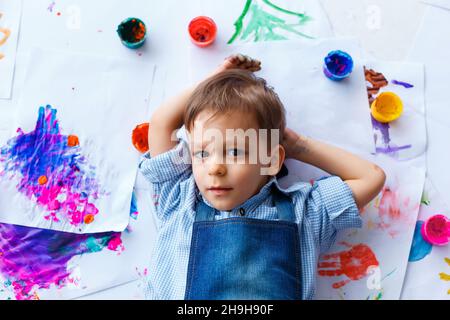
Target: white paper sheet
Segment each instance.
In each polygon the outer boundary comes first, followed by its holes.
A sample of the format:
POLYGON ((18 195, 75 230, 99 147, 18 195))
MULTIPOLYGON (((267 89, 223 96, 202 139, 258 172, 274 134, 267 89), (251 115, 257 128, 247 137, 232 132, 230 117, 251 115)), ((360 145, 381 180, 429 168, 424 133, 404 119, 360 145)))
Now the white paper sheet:
POLYGON ((191 46, 190 56, 191 80, 196 81, 201 80, 213 70, 226 57, 233 53, 241 53, 246 54, 262 61, 262 71, 256 74, 265 78, 278 94, 286 109, 287 125, 296 131, 303 134, 335 144, 342 147, 364 151, 368 153, 374 152, 374 147, 364 77, 358 44, 350 40, 328 39, 309 43, 290 41, 268 42, 235 46, 231 45, 217 45, 203 50, 191 46), (336 49, 345 50, 353 56, 355 63, 354 70, 350 77, 341 82, 334 82, 325 77, 322 70, 324 57, 331 51, 336 49))
POLYGON ((13 1, 9 0, 0 0, 0 99, 10 99, 11 94, 16 56, 17 43, 18 39, 21 15, 22 7, 22 0, 17 0, 13 1))
POLYGON ((11 140, 9 145, 2 147, 2 168, 0 206, 0 222, 79 233, 89 233, 111 231, 123 231, 127 225, 131 193, 135 180, 139 155, 131 143, 131 133, 135 126, 147 120, 147 106, 155 69, 154 65, 110 58, 37 50, 32 53, 22 96, 18 118, 23 133, 11 133, 11 137, 24 137, 34 131, 37 142, 24 143, 27 147, 22 150, 16 149, 24 140, 11 140), (56 112, 55 117, 42 129, 48 133, 51 129, 53 135, 43 136, 36 131, 38 115, 41 105, 43 110, 48 106, 46 113, 56 112), (63 148, 34 155, 32 150, 47 150, 42 141, 63 148), (73 147, 70 143, 70 136, 75 136, 79 139, 73 147), (60 144, 52 138, 67 139, 67 144, 60 144), (86 215, 91 215, 92 221, 86 220, 86 215), (57 128, 54 122, 55 118, 59 123, 57 128))
POLYGON ((424 87, 424 68, 422 64, 392 62, 384 61, 367 61, 365 65, 366 69, 379 73, 378 77, 384 77, 388 82, 385 86, 373 85, 368 79, 372 81, 370 76, 366 76, 366 82, 368 88, 374 89, 381 87, 376 93, 371 94, 371 98, 374 99, 384 92, 392 92, 398 95, 403 103, 403 114, 396 120, 387 124, 383 124, 372 118, 372 122, 377 153, 383 153, 400 160, 406 160, 418 157, 425 154, 427 145, 427 138, 425 114, 424 87))
POLYGON ((407 265, 410 246, 419 209, 425 176, 425 170, 414 167, 405 162, 398 162, 384 155, 378 155, 367 159, 373 161, 383 168, 387 177, 386 183, 382 191, 361 213, 363 220, 363 229, 349 229, 339 233, 334 246, 319 259, 316 299, 370 299, 399 299, 407 265))
POLYGON ((421 0, 422 3, 438 7, 443 9, 450 10, 450 0, 421 0))
POLYGON ((421 235, 421 227, 426 220, 433 215, 440 214, 450 217, 450 208, 448 204, 444 202, 442 197, 436 189, 429 178, 426 181, 413 242, 411 249, 406 277, 402 292, 401 299, 407 300, 412 299, 429 299, 450 300, 450 248, 447 246, 434 246, 426 242, 421 235))
POLYGON ((450 84, 447 79, 450 72, 450 66, 448 63, 448 57, 450 57, 450 43, 447 41, 438 41, 435 39, 446 39, 450 37, 450 11, 430 6, 426 8, 421 28, 419 30, 409 55, 409 61, 419 62, 425 64, 425 89, 427 132, 428 136, 427 163, 427 175, 443 198, 446 203, 450 203, 450 176, 448 168, 450 161, 450 152, 448 146, 448 137, 450 137, 450 104, 447 97, 448 92, 450 92, 450 84))

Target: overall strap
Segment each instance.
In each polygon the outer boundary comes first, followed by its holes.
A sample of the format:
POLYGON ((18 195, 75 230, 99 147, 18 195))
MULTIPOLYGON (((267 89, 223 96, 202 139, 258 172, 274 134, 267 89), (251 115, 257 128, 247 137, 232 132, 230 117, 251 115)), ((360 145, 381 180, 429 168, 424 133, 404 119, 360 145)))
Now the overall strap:
POLYGON ((277 208, 278 218, 280 221, 284 221, 295 222, 296 220, 295 212, 292 200, 289 196, 280 191, 274 184, 272 190, 273 198, 273 199, 277 208))
POLYGON ((196 208, 196 212, 195 221, 213 221, 216 209, 209 206, 201 199, 197 200, 196 208))

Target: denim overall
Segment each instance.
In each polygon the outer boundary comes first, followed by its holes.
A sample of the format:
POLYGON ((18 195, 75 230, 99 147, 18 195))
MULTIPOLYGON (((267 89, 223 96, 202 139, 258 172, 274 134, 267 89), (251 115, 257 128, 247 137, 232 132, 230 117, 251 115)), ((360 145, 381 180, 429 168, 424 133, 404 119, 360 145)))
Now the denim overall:
POLYGON ((278 220, 265 220, 241 217, 236 217, 220 220, 214 220, 215 210, 200 200, 197 204, 195 221, 193 227, 185 296, 186 300, 262 300, 269 299, 278 300, 301 299, 300 266, 300 248, 298 226, 295 222, 295 215, 291 199, 274 187, 274 200, 277 210, 278 220))

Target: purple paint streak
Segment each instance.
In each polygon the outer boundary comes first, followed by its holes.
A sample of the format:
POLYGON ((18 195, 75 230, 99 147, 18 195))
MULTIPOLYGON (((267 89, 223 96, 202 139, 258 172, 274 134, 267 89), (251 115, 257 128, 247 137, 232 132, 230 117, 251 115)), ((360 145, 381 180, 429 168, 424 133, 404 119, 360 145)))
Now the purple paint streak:
POLYGON ((16 186, 17 190, 49 213, 43 218, 57 222, 62 219, 76 226, 84 224, 84 218, 88 215, 92 218, 99 213, 93 201, 100 197, 99 185, 96 181, 95 167, 89 166, 85 157, 81 155, 81 149, 78 144, 78 137, 71 135, 62 135, 56 117, 57 110, 48 106, 39 108, 39 116, 34 130, 26 134, 19 128, 18 135, 8 141, 7 145, 0 149, 0 178, 5 176, 11 179, 17 177, 21 180, 16 186))
POLYGON ((410 84, 409 83, 395 80, 392 80, 391 83, 398 85, 400 85, 408 89, 411 88, 415 87, 413 86, 415 85, 410 84))
POLYGON ((67 263, 75 256, 102 251, 105 248, 112 251, 120 252, 124 250, 120 233, 113 232, 90 234, 76 234, 4 224, 0 224, 0 272, 6 280, 4 286, 9 287, 14 292, 16 300, 35 299, 37 296, 36 289, 48 289, 52 286, 60 288, 70 283, 70 270, 67 270, 67 263))
MULTIPOLYGON (((375 131, 376 130, 380 131, 383 141, 384 147, 376 147, 376 153, 391 154, 398 152, 398 151, 408 149, 412 147, 412 145, 411 144, 402 146, 394 146, 390 144, 391 140, 390 138, 389 127, 390 129, 389 123, 382 123, 378 121, 371 116, 372 124, 372 125, 375 131)), ((375 135, 375 144, 377 144, 376 137, 375 135)))

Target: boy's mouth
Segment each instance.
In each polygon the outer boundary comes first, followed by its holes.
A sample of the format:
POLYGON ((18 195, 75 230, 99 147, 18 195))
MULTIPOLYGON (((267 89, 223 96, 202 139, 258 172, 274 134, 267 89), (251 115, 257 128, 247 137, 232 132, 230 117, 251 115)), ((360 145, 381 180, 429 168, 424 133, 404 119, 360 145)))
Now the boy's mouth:
POLYGON ((222 195, 227 193, 233 189, 234 188, 222 187, 211 187, 206 189, 216 195, 222 195))

